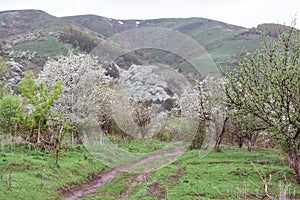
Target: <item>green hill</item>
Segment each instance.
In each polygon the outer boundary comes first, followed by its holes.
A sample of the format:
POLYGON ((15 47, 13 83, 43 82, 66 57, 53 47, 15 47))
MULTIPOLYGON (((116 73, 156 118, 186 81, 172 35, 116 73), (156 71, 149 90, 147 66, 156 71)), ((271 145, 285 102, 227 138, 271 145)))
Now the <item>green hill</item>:
POLYGON ((8 58, 12 58, 24 65, 26 69, 36 70, 42 68, 45 62, 49 57, 66 54, 69 51, 78 51, 89 52, 102 41, 103 36, 73 22, 52 16, 40 10, 16 10, 14 11, 6 11, 0 12, 0 55, 8 58))
MULTIPOLYGON (((49 56, 55 56, 65 54, 69 51, 80 51, 88 53, 101 42, 104 38, 108 38, 117 33, 135 28, 154 27, 170 29, 187 35, 195 40, 206 49, 212 58, 219 67, 228 66, 232 66, 236 64, 238 54, 242 51, 252 51, 260 47, 261 33, 265 32, 271 36, 276 37, 276 32, 273 25, 261 25, 256 28, 249 29, 209 19, 201 18, 175 18, 140 20, 119 20, 93 15, 88 15, 72 16, 59 18, 48 14, 39 10, 16 10, 0 12, 0 55, 9 58, 13 57, 18 61, 25 65, 27 69, 41 68, 49 56), (28 54, 36 52, 35 57, 30 59, 23 54, 28 54)), ((179 57, 170 53, 152 49, 152 50, 141 50, 133 56, 125 56, 122 62, 128 65, 131 63, 140 63, 140 60, 150 62, 160 62, 171 65, 175 65, 187 70, 187 64, 182 61, 179 57), (133 61, 128 62, 128 58, 133 58, 133 61)))
POLYGON ((92 15, 83 15, 79 16, 64 17, 64 19, 70 20, 94 31, 106 37, 110 37, 117 33, 127 30, 140 27, 154 27, 165 28, 181 32, 189 36, 198 42, 206 49, 218 66, 234 65, 238 53, 243 50, 247 51, 251 51, 259 47, 260 43, 260 31, 255 32, 251 29, 247 29, 242 27, 229 24, 209 19, 201 18, 172 18, 162 19, 140 20, 118 20, 92 15))

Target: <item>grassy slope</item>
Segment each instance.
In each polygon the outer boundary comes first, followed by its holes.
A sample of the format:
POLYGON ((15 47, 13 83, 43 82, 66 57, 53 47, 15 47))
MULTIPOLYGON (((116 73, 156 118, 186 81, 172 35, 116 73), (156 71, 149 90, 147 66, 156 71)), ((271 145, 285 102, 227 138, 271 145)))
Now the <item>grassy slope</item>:
MULTIPOLYGON (((122 24, 117 20, 96 16, 86 15, 74 16, 68 17, 65 19, 73 21, 92 30, 108 37, 112 36, 116 32, 120 32, 137 27, 152 27, 165 28, 181 32, 189 36, 194 39, 208 51, 213 60, 219 67, 232 66, 236 63, 237 59, 236 59, 240 51, 252 51, 260 46, 260 35, 256 33, 242 34, 243 33, 249 31, 248 29, 204 18, 190 18, 186 19, 182 18, 158 19, 149 20, 122 20, 122 24), (138 26, 136 23, 138 21, 138 26)), ((173 56, 157 53, 153 53, 153 57, 149 56, 150 60, 154 60, 157 59, 167 61, 166 64, 174 64, 168 61, 173 56)), ((188 67, 188 65, 183 65, 179 67, 186 71, 191 71, 188 67)), ((211 67, 204 62, 203 64, 208 68, 211 67)), ((209 71, 208 69, 204 69, 205 71, 209 71)))
MULTIPOLYGON (((271 173, 272 178, 269 187, 269 193, 278 197, 282 188, 286 185, 290 184, 287 194, 299 196, 300 192, 300 187, 296 183, 293 175, 290 169, 285 162, 285 158, 280 151, 271 149, 254 149, 252 153, 244 149, 229 148, 223 145, 223 151, 219 153, 211 152, 205 158, 200 158, 197 150, 187 152, 172 164, 153 172, 145 183, 134 187, 132 195, 129 199, 157 199, 157 196, 150 196, 159 190, 165 194, 164 197, 168 199, 225 199, 239 199, 260 198, 264 193, 264 188, 263 183, 258 174, 257 170, 268 178, 271 173), (185 173, 175 181, 174 180, 178 173, 179 169, 184 169, 185 173), (152 186, 157 183, 160 187, 153 190, 152 186)), ((129 189, 127 183, 138 174, 132 174, 124 173, 110 184, 99 189, 95 197, 85 199, 117 199, 129 189)), ((147 142, 143 145, 140 140, 135 140, 130 144, 130 148, 123 144, 126 149, 133 152, 142 152, 154 147, 147 142)))
MULTIPOLYGON (((101 41, 100 35, 85 27, 67 20, 60 18, 52 16, 42 11, 38 10, 20 10, 16 11, 8 11, 0 12, 0 39, 6 41, 4 40, 12 41, 19 36, 22 38, 27 34, 34 34, 43 32, 50 33, 58 35, 65 34, 70 34, 68 30, 75 30, 81 33, 87 37, 92 40, 97 40, 101 41)), ((31 47, 28 43, 27 45, 30 50, 30 48, 38 51, 43 49, 39 47, 33 43, 31 47)), ((53 43, 53 47, 57 44, 55 40, 51 40, 53 43)), ((58 45, 57 50, 59 51, 62 45, 58 45)), ((36 39, 40 41, 40 38, 36 39)), ((28 50, 23 48, 22 50, 28 50)), ((49 40, 48 43, 51 41, 49 40)))
MULTIPOLYGON (((223 146, 223 152, 217 153, 212 152, 203 158, 199 158, 199 151, 188 151, 175 162, 152 173, 146 182, 133 188, 130 199, 157 199, 157 197, 149 195, 158 191, 163 192, 165 198, 170 199, 197 199, 201 198, 210 199, 235 199, 237 198, 246 199, 259 196, 263 194, 263 184, 251 162, 253 162, 258 170, 267 176, 272 175, 272 179, 269 189, 270 194, 278 195, 280 190, 280 184, 291 184, 288 191, 289 194, 293 195, 295 190, 296 195, 300 195, 300 187, 295 183, 294 178, 289 167, 285 165, 284 159, 280 151, 269 149, 254 149, 253 153, 242 149, 230 148, 223 146), (179 169, 183 169, 186 171, 179 177, 175 178, 178 174, 179 169), (156 188, 150 188, 156 184, 160 186, 156 188)), ((100 162, 90 157, 89 153, 83 148, 79 147, 75 147, 66 152, 62 152, 58 168, 54 163, 54 154, 41 151, 30 151, 23 145, 15 146, 15 150, 11 151, 11 145, 7 145, 5 149, 5 156, 1 156, 0 165, 1 182, 0 187, 0 199, 55 199, 60 198, 60 189, 71 183, 82 183, 86 182, 90 174, 97 173, 106 168, 100 162)), ((117 199, 129 188, 127 182, 138 175, 134 174, 123 173, 110 184, 106 185, 97 192, 97 198, 93 197, 86 199, 117 199)), ((149 141, 144 141, 141 139, 136 139, 131 142, 116 138, 112 138, 114 143, 118 144, 118 147, 126 150, 130 152, 139 153, 152 151, 164 145, 164 143, 153 140, 149 141)))
POLYGON ((50 153, 38 150, 38 151, 28 150, 27 146, 17 145, 19 146, 11 145, 6 145, 5 152, 1 151, 0 170, 0 199, 14 200, 15 199, 56 199, 60 198, 60 189, 70 184, 77 183, 83 183, 87 181, 88 177, 92 174, 98 173, 105 168, 100 162, 90 157, 84 148, 78 147, 74 148, 69 151, 63 152, 61 153, 58 168, 54 162, 54 153, 50 153), (12 152, 11 148, 15 148, 12 152))
POLYGON ((279 195, 279 183, 285 181, 284 176, 285 173, 289 181, 293 182, 293 185, 288 192, 293 193, 295 187, 299 195, 299 186, 294 181, 290 168, 282 164, 282 159, 276 151, 268 150, 260 150, 256 152, 250 153, 243 150, 239 151, 232 150, 228 150, 220 153, 210 153, 207 157, 200 159, 198 156, 199 151, 192 151, 188 152, 177 161, 180 167, 186 168, 186 172, 176 185, 171 181, 170 177, 176 175, 178 167, 174 164, 164 168, 154 173, 143 186, 136 190, 136 194, 130 199, 136 199, 149 193, 149 184, 157 181, 161 182, 162 186, 166 191, 168 199, 196 199, 201 197, 209 199, 238 198, 249 198, 249 197, 263 194, 263 184, 254 168, 250 163, 252 161, 260 172, 266 174, 272 174, 272 182, 269 191, 272 194, 279 195))
POLYGON ((161 19, 161 22, 157 22, 156 20, 150 20, 150 22, 145 22, 140 26, 150 26, 167 28, 178 31, 187 35, 196 40, 201 45, 205 48, 215 63, 219 66, 233 65, 239 52, 244 49, 248 51, 251 51, 259 46, 260 40, 260 36, 254 34, 248 35, 244 37, 235 37, 239 34, 247 30, 241 27, 230 25, 212 20, 200 18, 191 18, 189 19, 161 19))
MULTIPOLYGON (((65 55, 69 50, 74 51, 85 51, 88 45, 92 45, 96 46, 102 40, 98 33, 96 33, 84 27, 63 19, 52 16, 40 10, 20 10, 16 11, 8 11, 0 12, 0 42, 12 44, 12 49, 22 52, 22 51, 37 52, 36 57, 30 60, 26 58, 15 58, 15 60, 23 65, 26 70, 31 70, 38 71, 43 67, 46 60, 50 57, 61 55, 65 55), (16 45, 14 44, 18 41, 16 45)), ((7 53, 1 56, 6 56, 10 57, 7 53)))
MULTIPOLYGON (((166 28, 181 32, 191 37, 201 44, 208 52, 218 66, 235 65, 237 54, 242 50, 251 51, 259 47, 260 41, 260 36, 254 32, 250 34, 240 34, 249 30, 242 27, 232 25, 204 18, 190 18, 186 19, 182 18, 158 19, 148 20, 123 20, 120 24, 120 20, 111 19, 94 15, 84 15, 59 18, 49 15, 43 11, 33 10, 24 10, 22 11, 14 11, 0 12, 0 38, 7 39, 11 38, 13 40, 14 35, 23 34, 36 31, 53 31, 59 32, 64 35, 70 35, 67 40, 62 42, 67 42, 74 45, 78 39, 67 30, 76 30, 79 34, 82 40, 91 41, 92 45, 97 40, 102 41, 101 37, 109 37, 119 32, 137 27, 153 27, 166 28)), ((177 66, 181 64, 171 55, 162 54, 158 52, 149 57, 148 60, 166 60, 166 64, 177 66)), ((23 50, 43 51, 42 46, 42 42, 39 47, 39 42, 32 41, 21 44, 15 48, 23 50)), ((50 52, 50 56, 59 54, 62 50, 64 44, 59 44, 54 40, 49 40, 48 44, 55 48, 50 52)), ((82 50, 82 45, 84 50, 85 44, 80 44, 78 48, 82 50)), ((208 68, 211 67, 204 62, 203 64, 208 68)), ((185 64, 181 68, 186 69, 185 64)))
POLYGON ((43 11, 39 10, 16 10, 14 11, 4 11, 0 12, 0 39, 12 38, 19 34, 32 33, 40 31, 52 32, 59 31, 63 31, 67 27, 77 28, 79 30, 92 34, 94 33, 90 30, 82 26, 81 28, 78 24, 67 21, 61 18, 55 17, 43 11))
POLYGON ((63 19, 69 20, 74 22, 87 28, 101 34, 102 35, 106 37, 109 37, 116 33, 115 32, 112 27, 110 23, 107 22, 106 18, 94 15, 80 15, 82 16, 64 17, 63 19))
POLYGON ((22 51, 36 52, 39 55, 46 55, 51 57, 52 56, 61 55, 59 54, 65 55, 69 52, 67 51, 73 50, 72 46, 70 44, 66 44, 58 41, 56 38, 48 36, 48 37, 39 38, 38 40, 30 41, 19 44, 15 46, 14 47, 15 50, 22 51))
MULTIPOLYGON (((8 11, 0 12, 0 38, 13 40, 15 35, 39 31, 54 31, 64 35, 69 35, 68 41, 63 41, 74 45, 78 39, 85 41, 90 41, 91 44, 101 42, 103 37, 109 37, 119 32, 137 27, 153 27, 166 28, 181 32, 189 36, 194 39, 206 49, 215 62, 219 67, 235 65, 237 56, 240 51, 251 51, 259 47, 261 38, 259 32, 267 31, 273 34, 278 28, 274 25, 262 25, 255 29, 249 29, 220 22, 213 20, 202 18, 178 18, 143 20, 117 20, 94 15, 88 15, 74 16, 59 18, 50 15, 42 11, 36 10, 25 10, 21 11, 8 11), (69 30, 75 30, 79 34, 81 38, 77 38, 69 30)), ((168 64, 177 66, 184 63, 179 63, 174 56, 159 52, 152 55, 154 56, 148 56, 148 60, 160 61, 163 60, 168 64)), ((57 55, 69 47, 54 40, 47 40, 49 46, 45 45, 47 49, 51 45, 50 56, 57 55)), ((44 52, 43 47, 43 43, 33 41, 27 42, 16 47, 16 49, 39 51, 44 52)), ((85 45, 80 43, 76 48, 83 50, 85 45)), ((182 69, 190 71, 186 65, 182 65, 182 69)), ((204 62, 203 65, 209 68, 208 64, 204 62)))

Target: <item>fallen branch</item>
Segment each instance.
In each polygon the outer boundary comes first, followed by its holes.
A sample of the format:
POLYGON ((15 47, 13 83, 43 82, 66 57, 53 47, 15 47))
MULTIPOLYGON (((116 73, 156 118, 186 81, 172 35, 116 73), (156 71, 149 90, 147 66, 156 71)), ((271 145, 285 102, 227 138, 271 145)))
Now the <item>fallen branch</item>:
POLYGON ((251 164, 254 168, 257 173, 260 177, 261 181, 262 180, 264 184, 264 189, 265 195, 263 195, 261 199, 265 199, 266 197, 273 200, 274 198, 273 196, 269 194, 268 190, 268 186, 271 184, 272 176, 273 175, 269 174, 269 178, 267 180, 267 176, 258 170, 255 164, 252 161, 250 162, 251 164))

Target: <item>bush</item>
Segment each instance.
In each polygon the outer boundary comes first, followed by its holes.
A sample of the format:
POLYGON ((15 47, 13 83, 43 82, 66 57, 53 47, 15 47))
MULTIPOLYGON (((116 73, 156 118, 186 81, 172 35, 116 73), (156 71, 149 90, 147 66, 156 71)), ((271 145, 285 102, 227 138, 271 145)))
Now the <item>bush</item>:
POLYGON ((167 142, 171 142, 174 137, 177 133, 177 131, 173 129, 169 129, 167 130, 163 130, 159 132, 155 135, 155 138, 161 141, 167 142))
POLYGON ((15 120, 19 113, 23 111, 22 105, 20 100, 17 96, 13 96, 9 95, 10 96, 4 96, 0 101, 0 123, 1 131, 6 134, 13 134, 14 136, 14 130, 15 120))

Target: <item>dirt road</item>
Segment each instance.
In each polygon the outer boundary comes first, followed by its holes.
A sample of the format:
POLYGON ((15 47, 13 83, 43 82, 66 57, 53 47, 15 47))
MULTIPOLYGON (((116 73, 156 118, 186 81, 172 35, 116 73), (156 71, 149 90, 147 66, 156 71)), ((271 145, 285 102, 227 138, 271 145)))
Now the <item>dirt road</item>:
POLYGON ((149 154, 143 157, 138 160, 111 170, 111 171, 101 173, 95 176, 93 180, 88 184, 82 184, 76 185, 71 189, 63 191, 62 196, 67 200, 75 200, 91 196, 104 186, 111 183, 112 181, 124 172, 134 173, 139 174, 135 177, 139 177, 140 181, 129 182, 128 184, 129 188, 121 199, 125 199, 129 197, 131 193, 132 188, 139 184, 144 183, 147 179, 152 171, 158 168, 168 164, 175 160, 184 153, 185 149, 182 147, 175 145, 171 145, 171 146, 149 154))

